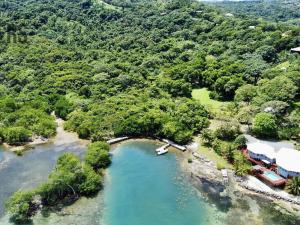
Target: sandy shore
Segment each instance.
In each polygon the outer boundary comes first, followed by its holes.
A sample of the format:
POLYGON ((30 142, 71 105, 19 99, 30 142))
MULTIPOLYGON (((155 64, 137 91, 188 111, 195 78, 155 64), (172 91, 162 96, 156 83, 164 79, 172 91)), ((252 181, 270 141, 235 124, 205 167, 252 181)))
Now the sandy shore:
POLYGON ((32 138, 33 140, 21 146, 12 146, 6 143, 3 143, 4 150, 5 149, 14 152, 22 152, 33 148, 38 145, 47 144, 52 143, 56 145, 60 145, 67 144, 75 142, 79 142, 84 144, 88 144, 90 140, 86 140, 80 139, 76 133, 64 130, 63 125, 65 121, 59 118, 56 118, 55 121, 57 125, 56 131, 56 135, 54 137, 50 138, 45 138, 40 136, 36 136, 32 138))

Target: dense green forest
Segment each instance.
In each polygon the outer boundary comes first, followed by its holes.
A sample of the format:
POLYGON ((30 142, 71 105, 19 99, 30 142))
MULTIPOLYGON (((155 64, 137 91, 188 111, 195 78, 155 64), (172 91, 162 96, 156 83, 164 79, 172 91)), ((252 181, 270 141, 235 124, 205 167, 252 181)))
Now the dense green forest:
MULTIPOLYGON (((98 141, 121 135, 166 137, 181 143, 187 143, 196 134, 209 125, 209 118, 213 116, 201 105, 190 97, 193 88, 206 87, 211 91, 211 97, 225 101, 235 101, 233 110, 242 123, 258 122, 267 107, 273 109, 268 114, 274 125, 272 136, 287 138, 299 138, 299 104, 295 101, 299 97, 300 77, 300 58, 289 52, 290 48, 300 46, 300 28, 292 23, 288 24, 275 23, 249 17, 240 18, 226 15, 222 12, 197 2, 185 0, 118 1, 64 0, 17 0, 5 1, 1 0, 0 35, 1 39, 0 50, 0 136, 2 141, 14 144, 29 141, 32 135, 50 136, 55 133, 55 122, 49 115, 53 110, 60 117, 67 120, 66 129, 77 132, 80 137, 98 141)), ((268 132, 254 129, 258 135, 267 136, 268 132)))
MULTIPOLYGON (((0 0, 0 141, 14 145, 27 143, 35 136, 51 137, 55 134, 56 124, 51 112, 66 120, 65 128, 78 133, 82 137, 94 141, 88 148, 84 162, 70 153, 61 156, 48 180, 34 191, 15 193, 6 205, 14 221, 25 221, 35 213, 40 202, 50 207, 71 197, 89 196, 101 189, 102 177, 101 170, 109 165, 110 159, 107 145, 101 141, 120 135, 166 137, 183 144, 188 143, 196 135, 202 132, 202 139, 219 154, 234 164, 237 174, 241 175, 249 170, 249 166, 242 154, 234 150, 245 146, 245 137, 239 135, 239 124, 248 124, 253 134, 264 138, 291 139, 299 141, 300 127, 300 57, 289 49, 300 46, 300 28, 294 20, 298 15, 283 16, 283 22, 269 21, 249 15, 236 16, 195 1, 183 0, 134 0, 130 1, 110 0, 54 0, 0 0), (218 118, 227 122, 214 131, 207 129, 215 113, 192 98, 192 90, 207 87, 211 98, 228 103, 218 118), (228 122, 228 112, 235 123, 228 122)), ((275 6, 272 16, 276 14, 275 6)))
POLYGON ((283 22, 289 21, 288 22, 300 25, 300 5, 298 0, 250 0, 248 1, 232 1, 212 2, 208 2, 208 3, 219 7, 224 10, 229 11, 233 13, 243 17, 247 17, 251 16, 255 18, 262 18, 270 21, 283 22))

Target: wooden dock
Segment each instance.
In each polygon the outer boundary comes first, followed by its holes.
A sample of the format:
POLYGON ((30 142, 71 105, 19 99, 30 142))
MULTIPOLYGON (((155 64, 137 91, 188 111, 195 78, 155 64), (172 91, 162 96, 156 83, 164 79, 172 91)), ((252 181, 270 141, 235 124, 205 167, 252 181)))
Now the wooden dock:
POLYGON ((110 145, 118 143, 122 141, 130 139, 130 137, 124 136, 126 137, 121 137, 108 140, 107 143, 110 145))
POLYGON ((222 169, 221 172, 223 179, 224 184, 228 184, 228 180, 229 182, 228 178, 228 174, 226 169, 222 169))
POLYGON ((168 144, 173 147, 182 151, 186 151, 187 148, 184 146, 179 145, 172 141, 167 139, 162 139, 162 141, 168 144))

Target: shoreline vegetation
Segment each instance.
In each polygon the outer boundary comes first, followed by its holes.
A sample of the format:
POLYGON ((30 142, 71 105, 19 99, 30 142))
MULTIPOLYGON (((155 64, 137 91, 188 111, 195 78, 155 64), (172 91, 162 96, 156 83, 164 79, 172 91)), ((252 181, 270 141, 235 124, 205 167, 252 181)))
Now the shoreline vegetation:
MULTIPOLYGON (((84 167, 84 163, 85 163, 92 167, 95 171, 88 170, 89 173, 93 173, 89 177, 90 181, 86 181, 91 188, 87 188, 88 193, 84 193, 78 194, 74 191, 73 187, 68 184, 69 180, 67 180, 64 187, 67 191, 64 197, 56 200, 50 204, 50 202, 45 203, 45 195, 41 195, 43 191, 43 185, 48 183, 42 185, 34 191, 16 192, 10 199, 7 204, 7 206, 12 216, 12 221, 21 222, 28 222, 37 210, 43 210, 49 208, 55 209, 58 205, 67 205, 75 201, 82 196, 94 196, 102 186, 102 179, 103 173, 102 168, 105 168, 110 162, 109 148, 107 143, 101 142, 96 142, 90 144, 88 149, 93 149, 86 152, 85 162, 81 163, 77 157, 68 153, 61 156, 58 161, 54 171, 49 175, 49 179, 56 176, 51 174, 56 174, 59 168, 67 168, 68 172, 73 173, 73 168, 75 164, 80 165, 84 167), (70 160, 76 162, 74 165, 69 165, 70 160), (25 206, 20 203, 25 202, 25 206)), ((235 176, 232 169, 232 165, 228 164, 223 167, 228 169, 230 176, 230 186, 225 188, 220 170, 217 165, 217 161, 211 160, 210 156, 198 150, 202 148, 199 144, 199 140, 198 140, 189 144, 186 152, 176 151, 181 153, 181 164, 183 165, 183 169, 192 174, 190 178, 194 181, 197 188, 202 188, 202 184, 210 183, 212 190, 216 189, 217 191, 222 185, 225 190, 231 189, 230 193, 226 193, 225 197, 231 194, 235 191, 258 195, 262 198, 271 200, 280 204, 290 212, 295 213, 287 203, 294 204, 294 202, 277 196, 273 193, 261 191, 259 188, 252 188, 240 184, 241 178, 235 176)), ((161 141, 156 138, 147 138, 143 137, 139 138, 133 137, 116 143, 111 146, 122 144, 124 142, 138 140, 152 140, 160 143, 161 141)), ((63 184, 59 177, 63 176, 63 172, 59 172, 59 175, 54 179, 58 179, 58 183, 63 184)), ((60 192, 64 189, 56 189, 56 191, 60 192)), ((296 204, 294 208, 300 209, 296 204)), ((213 157, 221 157, 217 155, 213 157)), ((76 185, 80 185, 80 183, 76 183, 76 185)), ((47 189, 47 197, 49 193, 47 189)))
POLYGON ((65 153, 59 157, 53 170, 50 174, 47 181, 36 188, 28 191, 18 191, 13 194, 6 203, 6 208, 10 215, 10 220, 15 223, 19 224, 30 222, 32 217, 40 210, 46 210, 50 208, 55 208, 59 205, 67 205, 73 203, 81 197, 91 197, 96 195, 103 186, 103 171, 111 162, 109 151, 109 145, 104 142, 96 142, 89 144, 83 161, 83 163, 74 153, 65 153))
MULTIPOLYGON (((216 165, 207 162, 213 169, 232 168, 241 177, 250 171, 251 166, 243 155, 236 150, 245 147, 246 139, 240 133, 250 133, 262 139, 294 140, 299 146, 300 136, 300 57, 289 50, 300 45, 300 28, 293 23, 272 22, 245 16, 235 16, 195 1, 183 0, 160 1, 156 0, 141 0, 125 2, 116 0, 95 1, 91 0, 59 0, 53 1, 11 0, 0 3, 1 18, 0 39, 9 38, 0 45, 0 142, 15 145, 30 142, 31 137, 51 138, 62 125, 57 127, 52 113, 66 121, 63 128, 77 134, 79 138, 92 141, 91 146, 118 136, 145 137, 163 137, 180 144, 187 144, 200 134, 203 154, 217 161, 216 165)), ((59 159, 56 168, 51 174, 48 181, 35 192, 17 193, 7 205, 17 221, 29 216, 39 207, 39 202, 50 203, 76 193, 87 194, 101 179, 101 169, 107 167, 94 168, 87 158, 83 164, 76 156, 66 154, 59 159)), ((19 154, 29 146, 12 148, 19 154)), ((102 152, 93 158, 108 156, 102 152)), ((33 140, 32 145, 43 141, 33 140)), ((190 165, 195 165, 190 158, 190 165)))
POLYGON ((2 143, 0 143, 4 148, 17 154, 18 155, 22 155, 24 151, 31 149, 38 145, 50 143, 57 137, 58 131, 60 129, 62 129, 64 121, 57 117, 56 117, 54 112, 53 111, 48 119, 50 119, 50 121, 54 121, 55 126, 54 126, 50 129, 54 129, 55 130, 51 132, 50 136, 45 137, 45 136, 34 134, 30 137, 27 138, 26 141, 22 142, 15 142, 7 143, 5 138, 3 138, 2 143))
MULTIPOLYGON (((186 167, 191 173, 193 178, 203 183, 209 181, 212 186, 216 186, 223 185, 223 181, 220 175, 220 169, 225 168, 229 171, 231 182, 231 188, 242 192, 256 194, 263 198, 266 198, 276 202, 281 201, 299 205, 299 200, 295 201, 291 197, 282 195, 282 193, 277 193, 271 190, 264 190, 252 182, 250 185, 246 184, 247 180, 247 177, 242 178, 234 176, 233 165, 228 162, 214 151, 204 146, 202 138, 197 138, 196 140, 188 145, 188 159, 189 163, 186 167), (203 143, 202 144, 199 151, 199 143, 203 143)), ((20 192, 16 192, 11 198, 7 205, 12 213, 12 220, 17 222, 30 220, 30 217, 34 215, 37 210, 43 210, 42 206, 46 199, 41 198, 41 192, 38 187, 36 191, 20 192), (20 202, 23 202, 27 200, 28 210, 25 215, 17 216, 18 213, 24 213, 18 211, 22 205, 20 202)), ((90 196, 91 193, 97 193, 102 186, 99 178, 102 177, 102 171, 100 172, 96 169, 90 177, 93 180, 88 184, 93 186, 95 192, 77 194, 71 186, 67 184, 67 188, 71 189, 72 193, 67 194, 67 197, 61 198, 54 203, 44 203, 46 207, 55 208, 55 204, 69 204, 77 200, 81 196, 90 196), (98 175, 98 178, 92 177, 98 175)), ((65 121, 61 119, 56 118, 57 130, 57 134, 53 139, 47 140, 42 144, 47 143, 54 139, 65 139, 66 137, 63 133, 70 133, 65 131, 63 125, 65 121)), ((156 137, 148 137, 143 136, 139 137, 130 137, 122 138, 112 145, 114 145, 124 141, 139 139, 148 139, 161 142, 161 139, 156 137)), ((65 161, 75 160, 79 163, 78 158, 67 154, 65 154, 58 160, 58 164, 65 157, 69 159, 65 161)), ((95 142, 96 146, 98 144, 107 146, 107 143, 101 142, 95 142)), ((94 159, 98 156, 94 151, 94 155, 90 159, 94 159)), ((103 165, 99 168, 104 168, 110 163, 106 161, 106 166, 103 165)), ((60 166, 68 167, 67 163, 60 166)), ((216 126, 214 130, 218 129, 220 126, 216 126)), ((87 170, 82 165, 83 171, 87 170)), ((107 154, 109 149, 105 147, 107 154)), ((289 208, 286 204, 284 207, 289 208)), ((88 165, 92 165, 90 161, 88 165)), ((87 173, 91 173, 90 169, 87 173)), ((41 144, 41 143, 36 142, 36 144, 41 144)), ((93 142, 89 145, 94 145, 93 142)), ((51 175, 50 173, 49 180, 51 175)))
POLYGON ((54 142, 58 143, 60 142, 56 139, 64 139, 69 138, 74 139, 74 137, 70 137, 71 133, 71 132, 66 133, 63 127, 65 122, 65 121, 60 118, 56 117, 54 113, 51 114, 51 116, 56 119, 55 120, 56 128, 55 126, 56 131, 55 132, 52 136, 47 138, 42 136, 36 136, 36 135, 31 137, 28 142, 25 142, 20 145, 11 145, 5 142, 2 145, 4 149, 11 151, 17 154, 17 155, 21 155, 26 151, 31 149, 38 145, 48 144, 50 143, 54 143, 54 142))

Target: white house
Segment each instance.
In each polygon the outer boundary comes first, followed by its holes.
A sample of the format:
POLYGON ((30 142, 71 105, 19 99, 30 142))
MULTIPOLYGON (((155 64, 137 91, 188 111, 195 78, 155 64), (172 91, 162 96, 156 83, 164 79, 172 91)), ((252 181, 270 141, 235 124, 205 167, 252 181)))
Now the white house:
POLYGON ((290 148, 281 148, 280 150, 276 150, 272 147, 269 145, 260 142, 256 142, 254 143, 250 143, 247 147, 249 155, 252 159, 259 160, 260 160, 268 164, 271 164, 276 163, 277 167, 277 173, 286 178, 300 176, 300 151, 290 148))
POLYGON ((293 52, 300 53, 300 47, 295 47, 297 48, 292 48, 291 51, 293 52))
POLYGON ((296 177, 300 176, 300 151, 295 150, 290 148, 281 148, 277 154, 276 159, 276 163, 278 167, 278 171, 277 172, 282 176, 287 178, 288 177, 296 177))
POLYGON ((276 162, 276 153, 274 148, 266 144, 260 142, 257 142, 249 144, 248 143, 247 147, 249 155, 252 159, 259 160, 263 161, 268 164, 271 164, 276 162))

